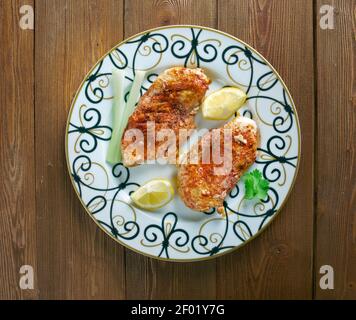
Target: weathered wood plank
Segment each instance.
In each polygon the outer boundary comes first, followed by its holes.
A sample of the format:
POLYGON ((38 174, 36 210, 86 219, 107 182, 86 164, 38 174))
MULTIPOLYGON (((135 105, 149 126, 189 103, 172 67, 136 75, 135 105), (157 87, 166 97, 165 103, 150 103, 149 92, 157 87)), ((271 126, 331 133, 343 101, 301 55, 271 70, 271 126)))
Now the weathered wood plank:
MULTIPOLYGON (((30 265, 36 269, 36 233, 35 196, 34 192, 35 182, 34 133, 34 96, 33 92, 34 78, 34 63, 33 58, 34 34, 33 30, 22 30, 19 25, 20 17, 19 11, 24 1, 5 0, 0 2, 0 31, 1 45, 0 62, 2 70, 0 76, 1 122, 0 175, 0 235, 0 250, 1 254, 0 263, 0 299, 32 299, 38 296, 38 288, 35 282, 35 290, 21 290, 19 286, 20 270, 21 265, 30 265)), ((33 5, 33 1, 27 1, 26 4, 33 5)))
POLYGON ((335 8, 335 25, 333 30, 328 29, 322 30, 319 26, 320 15, 319 11, 321 6, 325 5, 324 1, 318 0, 316 7, 317 63, 317 173, 316 181, 317 201, 316 253, 315 260, 315 291, 317 299, 356 299, 356 163, 356 0, 337 0, 328 2, 335 8), (334 269, 334 290, 322 290, 319 285, 320 276, 319 271, 322 265, 331 265, 334 269))
POLYGON ((35 78, 36 86, 35 102, 36 116, 35 120, 36 130, 36 179, 38 256, 39 260, 37 274, 41 298, 52 299, 64 298, 68 299, 91 298, 117 298, 121 299, 125 297, 125 280, 124 249, 115 243, 94 224, 81 206, 73 189, 67 171, 64 146, 66 120, 73 97, 84 76, 102 55, 123 38, 123 1, 111 0, 96 1, 92 0, 49 0, 36 2, 35 78))

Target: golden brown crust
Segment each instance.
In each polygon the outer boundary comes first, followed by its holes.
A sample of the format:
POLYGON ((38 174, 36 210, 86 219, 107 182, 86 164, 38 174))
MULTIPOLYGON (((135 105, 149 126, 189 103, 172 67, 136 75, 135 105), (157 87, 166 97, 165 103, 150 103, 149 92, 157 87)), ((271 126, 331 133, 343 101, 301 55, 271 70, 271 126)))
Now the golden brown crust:
MULTIPOLYGON (((179 135, 179 129, 183 128, 188 129, 195 129, 194 117, 196 113, 196 108, 200 105, 211 82, 201 69, 193 69, 180 67, 176 67, 167 70, 160 75, 141 98, 136 109, 129 119, 124 135, 127 130, 135 128, 141 130, 145 137, 145 145, 144 160, 147 160, 147 121, 155 121, 155 131, 157 132, 161 129, 172 129, 176 135, 177 139, 179 135)), ((139 157, 136 158, 126 150, 131 141, 122 140, 122 147, 123 161, 125 166, 133 166, 139 163, 139 157)), ((156 142, 156 153, 161 142, 156 142)))
MULTIPOLYGON (((197 211, 205 211, 223 206, 224 199, 236 184, 246 170, 255 162, 257 149, 257 128, 255 122, 247 118, 242 117, 238 117, 219 129, 220 133, 220 151, 223 156, 224 143, 223 132, 224 129, 231 129, 232 133, 232 151, 226 155, 231 154, 230 159, 232 162, 231 170, 227 170, 226 174, 218 175, 215 169, 222 168, 223 164, 216 164, 212 163, 206 164, 202 163, 202 150, 200 140, 198 150, 198 164, 180 164, 177 178, 178 184, 178 191, 185 204, 190 208, 197 211)), ((212 130, 202 138, 212 137, 212 130)))

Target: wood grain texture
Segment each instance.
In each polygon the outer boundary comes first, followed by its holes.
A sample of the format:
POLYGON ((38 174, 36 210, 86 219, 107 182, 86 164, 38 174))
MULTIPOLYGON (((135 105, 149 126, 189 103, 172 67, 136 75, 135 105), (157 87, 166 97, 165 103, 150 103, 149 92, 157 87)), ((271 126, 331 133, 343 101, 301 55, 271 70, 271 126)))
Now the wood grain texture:
POLYGON ((71 184, 67 171, 64 146, 64 138, 67 115, 73 98, 84 76, 98 59, 123 36, 122 22, 123 12, 123 2, 115 0, 103 0, 99 2, 91 0, 48 0, 36 2, 35 78, 36 84, 35 104, 36 114, 35 122, 36 128, 36 165, 37 252, 39 257, 38 268, 38 285, 40 292, 40 298, 51 299, 65 299, 114 298, 121 299, 125 297, 124 249, 117 245, 94 224, 81 206, 71 184))
POLYGON ((290 90, 298 111, 302 135, 302 156, 296 183, 286 204, 277 217, 259 237, 236 252, 225 256, 217 260, 218 290, 218 298, 236 299, 312 299, 313 203, 313 123, 314 119, 313 60, 313 11, 312 2, 307 0, 272 1, 252 0, 219 0, 219 29, 232 34, 249 43, 267 58, 278 71, 290 90))
MULTIPOLYGON (((2 0, 0 4, 0 34, 1 44, 0 63, 2 70, 0 76, 1 122, 0 175, 0 260, 0 299, 32 299, 38 296, 37 286, 34 290, 19 290, 19 270, 22 265, 31 265, 36 269, 36 262, 35 203, 35 196, 34 192, 35 180, 34 169, 35 165, 34 154, 34 99, 33 86, 34 82, 33 61, 33 54, 34 32, 30 30, 22 30, 19 26, 20 17, 19 10, 24 1, 2 0)), ((33 1, 26 1, 27 5, 33 5, 33 1)))
MULTIPOLYGON (((144 257, 130 251, 126 249, 126 294, 128 299, 214 299, 216 296, 216 261, 210 261, 186 264, 163 262, 144 257)), ((192 0, 178 1, 174 0, 166 1, 148 1, 132 0, 126 1, 125 14, 125 38, 146 29, 163 25, 174 24, 193 24, 216 27, 216 0, 192 0), (133 20, 138 23, 132 23, 133 20)))
POLYGON ((266 299, 279 298, 356 299, 356 156, 356 0, 331 0, 327 2, 336 8, 334 31, 319 29, 320 7, 326 3, 322 0, 80 0, 0 0, 0 63, 2 70, 0 77, 1 116, 0 183, 0 299, 103 299, 216 299, 266 299), (256 239, 238 251, 212 261, 185 264, 162 262, 144 257, 115 243, 94 224, 82 208, 69 179, 65 162, 64 141, 65 125, 71 102, 85 74, 101 56, 122 39, 149 28, 172 24, 194 24, 214 27, 232 34, 254 46, 273 64, 287 84, 296 103, 302 130, 302 156, 297 182, 285 207, 273 223, 256 239), (19 29, 19 8, 24 4, 34 5, 36 17, 35 31, 19 29), (26 263, 35 268, 35 290, 25 291, 19 289, 19 268, 26 263), (319 286, 319 268, 326 264, 335 267, 335 290, 321 290, 319 286))
POLYGON ((316 7, 317 61, 317 124, 318 133, 317 138, 317 177, 316 181, 317 201, 317 223, 316 234, 315 277, 316 299, 356 299, 356 135, 356 0, 346 0, 328 1, 335 9, 335 30, 322 30, 319 26, 319 8, 325 3, 319 0, 316 7), (320 270, 321 265, 331 265, 334 269, 335 277, 334 290, 323 290, 319 288, 320 270))
POLYGON ((134 0, 125 1, 125 37, 128 37, 142 31, 159 26, 181 24, 190 24, 214 27, 217 21, 217 9, 216 0, 134 0))

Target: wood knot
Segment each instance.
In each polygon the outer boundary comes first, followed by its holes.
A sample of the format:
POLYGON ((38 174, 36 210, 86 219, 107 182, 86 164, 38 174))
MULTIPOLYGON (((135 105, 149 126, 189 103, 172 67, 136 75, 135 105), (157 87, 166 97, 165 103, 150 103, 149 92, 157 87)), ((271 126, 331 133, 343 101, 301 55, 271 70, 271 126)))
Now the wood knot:
POLYGON ((283 244, 277 244, 273 246, 272 246, 270 251, 273 255, 281 257, 285 257, 289 255, 289 249, 287 245, 283 244))

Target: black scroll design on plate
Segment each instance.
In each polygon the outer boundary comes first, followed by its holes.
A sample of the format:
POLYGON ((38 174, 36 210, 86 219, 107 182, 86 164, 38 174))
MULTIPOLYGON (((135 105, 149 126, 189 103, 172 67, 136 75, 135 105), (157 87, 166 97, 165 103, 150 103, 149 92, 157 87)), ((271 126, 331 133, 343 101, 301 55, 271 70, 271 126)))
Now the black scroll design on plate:
POLYGON ((152 33, 149 32, 134 40, 127 41, 126 44, 133 44, 137 43, 138 44, 135 50, 133 57, 131 66, 133 73, 134 77, 136 73, 136 65, 137 57, 140 52, 140 49, 143 48, 150 53, 152 49, 155 53, 161 54, 167 50, 169 46, 169 42, 166 36, 160 33, 156 32, 152 33), (152 40, 153 42, 150 48, 146 46, 147 47, 143 47, 146 43, 147 45, 148 40, 152 40), (157 40, 160 39, 161 41, 157 40))
POLYGON ((95 71, 86 79, 85 91, 85 95, 88 101, 94 104, 99 104, 105 97, 104 89, 109 86, 109 77, 112 73, 100 73, 101 69, 103 65, 103 60, 98 63, 98 64, 95 71))
POLYGON ((86 207, 89 208, 92 206, 90 205, 97 204, 95 203, 99 202, 99 205, 96 205, 94 210, 91 210, 91 214, 94 215, 100 212, 105 208, 107 204, 107 200, 104 196, 100 195, 94 197, 87 202, 86 207))
MULTIPOLYGON (((231 226, 233 232, 240 241, 244 242, 247 240, 239 233, 242 226, 250 239, 254 235, 248 223, 240 218, 252 218, 261 220, 258 230, 262 229, 268 218, 272 217, 277 212, 277 208, 279 201, 279 196, 275 189, 270 187, 266 199, 262 200, 261 201, 260 205, 273 204, 266 211, 260 214, 248 214, 232 209, 226 200, 223 204, 225 220, 225 226, 223 234, 218 244, 214 244, 211 249, 207 248, 210 242, 207 236, 200 234, 192 238, 191 245, 194 252, 200 255, 213 256, 223 250, 235 248, 233 247, 235 246, 223 245, 231 226), (228 217, 232 214, 237 215, 239 219, 231 224, 228 217)), ((237 184, 229 195, 232 199, 238 197, 240 190, 237 184)))
POLYGON ((288 102, 285 89, 283 89, 283 101, 280 101, 272 97, 263 95, 249 96, 246 100, 246 101, 254 99, 266 99, 274 102, 280 105, 284 110, 287 114, 287 117, 285 119, 282 115, 277 115, 274 119, 272 124, 274 129, 277 133, 286 133, 292 129, 294 123, 293 118, 294 112, 292 107, 288 102))
POLYGON ((171 47, 171 52, 174 57, 180 59, 184 59, 184 66, 187 67, 190 58, 194 55, 196 59, 196 67, 200 67, 201 62, 211 62, 215 60, 217 56, 217 50, 215 46, 211 42, 204 44, 202 44, 209 41, 209 40, 199 41, 199 37, 200 37, 203 30, 199 29, 190 28, 191 32, 191 38, 189 41, 184 37, 180 35, 176 35, 176 37, 183 37, 175 41, 174 41, 171 47))
POLYGON ((175 249, 175 245, 178 248, 182 248, 186 246, 189 241, 189 236, 188 232, 181 228, 177 228, 178 218, 176 214, 172 212, 168 212, 161 221, 161 225, 152 224, 146 227, 144 231, 144 239, 150 243, 158 243, 162 247, 158 257, 160 257, 164 254, 166 258, 169 258, 169 252, 168 248, 170 247, 175 249), (172 219, 173 223, 170 221, 172 219))
POLYGON ((110 54, 108 55, 111 62, 115 67, 116 68, 121 70, 126 68, 128 65, 128 59, 124 52, 119 48, 115 48, 112 52, 108 53, 110 54), (121 65, 118 64, 118 61, 121 62, 121 65))
POLYGON ((216 213, 216 208, 211 208, 210 210, 202 212, 206 215, 212 215, 216 213))
POLYGON ((224 49, 222 53, 222 58, 223 62, 227 65, 234 65, 238 63, 240 59, 238 55, 235 51, 236 50, 240 50, 248 60, 248 61, 250 65, 250 75, 249 82, 247 87, 246 94, 248 94, 251 88, 253 83, 254 71, 254 62, 260 63, 261 64, 265 65, 267 64, 255 56, 252 52, 247 46, 243 47, 239 45, 231 45, 224 49))
POLYGON ((246 230, 245 233, 247 233, 249 238, 253 236, 253 234, 249 226, 246 222, 242 220, 239 220, 235 222, 233 226, 233 231, 240 241, 245 242, 246 240, 243 235, 240 234, 241 230, 241 229, 239 231, 238 227, 240 228, 244 228, 246 230))
POLYGON ((264 86, 262 82, 266 80, 266 77, 268 81, 268 77, 273 75, 275 73, 272 71, 270 71, 264 74, 258 79, 256 83, 257 87, 260 91, 268 91, 272 89, 278 82, 279 81, 277 77, 272 81, 270 82, 272 83, 267 86, 264 86))
MULTIPOLYGON (((139 184, 133 182, 129 182, 130 178, 130 171, 120 163, 113 166, 111 174, 116 178, 120 178, 120 184, 114 187, 102 188, 94 187, 86 183, 78 174, 78 171, 89 172, 92 167, 92 161, 87 155, 81 155, 74 159, 72 166, 72 170, 71 174, 79 192, 80 197, 82 198, 82 188, 87 188, 96 191, 108 192, 109 191, 114 191, 114 195, 109 202, 105 197, 97 195, 87 202, 87 208, 95 201, 102 199, 100 207, 95 209, 96 210, 90 213, 94 215, 101 211, 110 204, 110 223, 107 223, 98 219, 96 221, 111 232, 112 236, 118 239, 132 240, 138 236, 140 228, 137 222, 131 220, 124 223, 123 227, 123 231, 120 232, 115 225, 113 213, 114 205, 115 201, 122 190, 134 187, 139 187, 139 184)), ((135 190, 133 190, 128 193, 130 194, 135 190)))
POLYGON ((280 168, 273 168, 272 170, 268 170, 271 165, 275 163, 279 163, 282 165, 287 164, 295 168, 297 166, 290 161, 294 160, 299 158, 296 156, 288 157, 284 155, 279 155, 274 152, 273 149, 282 150, 286 149, 286 142, 284 138, 276 135, 269 138, 266 145, 266 149, 262 148, 258 148, 258 150, 269 156, 270 159, 264 161, 260 156, 256 161, 256 163, 264 165, 263 169, 263 173, 264 177, 270 181, 271 183, 275 182, 279 180, 282 174, 280 168))
MULTIPOLYGON (((192 238, 191 245, 194 252, 200 255, 212 256, 218 254, 220 251, 233 248, 233 246, 224 246, 223 244, 228 233, 229 227, 229 215, 225 213, 225 228, 220 240, 218 244, 214 244, 211 249, 207 248, 207 244, 208 245, 210 241, 209 240, 205 235, 199 234, 192 238)), ((227 204, 228 203, 224 202, 224 208, 226 208, 227 204)))
POLYGON ((237 183, 234 188, 230 191, 229 196, 232 199, 237 198, 240 193, 240 189, 237 183))
POLYGON ((74 128, 68 131, 68 134, 75 133, 75 132, 80 133, 80 137, 78 137, 79 141, 79 145, 81 150, 86 153, 90 153, 94 151, 98 144, 98 140, 107 141, 111 140, 112 128, 101 124, 101 115, 99 111, 94 108, 89 108, 84 112, 83 117, 81 125, 76 125, 70 122, 70 126, 74 128), (110 136, 102 136, 97 132, 107 130, 110 132, 110 136), (88 125, 86 127, 83 122, 88 125))
MULTIPOLYGON (((260 214, 248 214, 238 211, 235 210, 230 207, 226 201, 224 206, 226 214, 231 213, 238 215, 240 217, 250 218, 257 219, 262 219, 259 226, 258 230, 261 230, 265 223, 267 219, 273 216, 277 211, 277 209, 279 201, 279 196, 277 192, 274 188, 270 187, 266 199, 260 201, 263 205, 264 204, 272 203, 272 206, 264 212, 260 214)), ((241 220, 237 220, 234 224, 234 225, 233 229, 236 236, 241 240, 240 237, 235 231, 237 225, 242 223, 241 220)), ((252 235, 250 228, 248 228, 250 234, 252 235)), ((243 223, 247 225, 248 226, 246 222, 243 223)))

